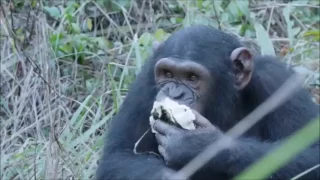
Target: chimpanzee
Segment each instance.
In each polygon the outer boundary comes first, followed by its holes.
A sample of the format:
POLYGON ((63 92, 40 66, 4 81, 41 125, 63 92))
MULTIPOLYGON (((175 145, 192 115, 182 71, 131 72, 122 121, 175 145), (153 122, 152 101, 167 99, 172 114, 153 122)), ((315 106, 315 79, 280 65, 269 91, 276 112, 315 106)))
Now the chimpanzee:
MULTIPOLYGON (((200 25, 195 25, 176 31, 165 41, 157 46, 149 60, 145 64, 125 99, 119 112, 112 121, 109 129, 104 151, 96 175, 96 179, 167 179, 204 149, 209 144, 224 136, 224 133, 259 105, 278 89, 293 72, 275 57, 269 56, 253 56, 247 48, 243 47, 239 41, 231 35, 214 28, 200 25), (156 121, 152 125, 156 133, 149 133, 143 148, 159 153, 161 157, 151 153, 133 154, 134 143, 150 128, 149 118, 151 109, 154 101, 166 96, 192 108, 196 115, 196 130, 185 130, 161 121, 156 121)), ((312 102, 311 97, 307 90, 303 89, 284 104, 266 116, 243 136, 235 139, 231 138, 232 144, 231 148, 222 151, 189 179, 230 179, 271 150, 279 145, 284 138, 293 133, 318 115, 318 106, 312 102)), ((270 179, 289 179, 319 163, 319 142, 311 146, 270 177, 270 179)), ((316 169, 304 176, 310 179, 320 179, 320 170, 316 169)))

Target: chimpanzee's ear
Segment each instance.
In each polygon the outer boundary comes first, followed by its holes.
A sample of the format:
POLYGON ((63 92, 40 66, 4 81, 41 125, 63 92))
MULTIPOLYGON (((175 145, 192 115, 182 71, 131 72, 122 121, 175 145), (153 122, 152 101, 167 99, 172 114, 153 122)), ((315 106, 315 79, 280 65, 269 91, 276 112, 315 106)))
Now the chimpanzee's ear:
POLYGON ((247 86, 251 79, 254 66, 254 64, 251 52, 246 48, 245 47, 241 47, 234 50, 233 51, 230 56, 232 63, 233 68, 233 72, 236 78, 235 85, 235 87, 239 90, 240 90, 247 86))
POLYGON ((161 44, 162 43, 158 41, 154 41, 152 45, 152 49, 154 53, 160 46, 161 44))

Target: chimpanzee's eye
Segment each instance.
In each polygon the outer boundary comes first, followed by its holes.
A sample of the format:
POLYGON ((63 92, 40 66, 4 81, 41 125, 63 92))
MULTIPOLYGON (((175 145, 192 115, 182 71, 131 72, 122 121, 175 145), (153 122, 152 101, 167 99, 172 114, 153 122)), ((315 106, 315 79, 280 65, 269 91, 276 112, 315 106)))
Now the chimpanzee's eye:
POLYGON ((166 70, 164 70, 164 73, 165 77, 170 78, 174 77, 173 76, 173 75, 170 71, 166 70))
POLYGON ((187 80, 190 81, 194 82, 198 80, 198 79, 197 75, 196 75, 192 73, 188 75, 187 80))

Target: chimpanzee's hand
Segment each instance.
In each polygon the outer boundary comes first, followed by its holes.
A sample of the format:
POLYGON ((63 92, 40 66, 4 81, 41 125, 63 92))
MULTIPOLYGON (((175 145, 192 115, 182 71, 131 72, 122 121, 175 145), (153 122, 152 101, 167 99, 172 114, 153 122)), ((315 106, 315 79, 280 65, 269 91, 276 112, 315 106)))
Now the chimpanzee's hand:
POLYGON ((158 120, 153 123, 153 128, 156 132, 155 136, 157 140, 159 153, 161 154, 168 165, 175 168, 180 168, 186 164, 206 147, 214 141, 222 137, 223 133, 219 129, 214 126, 205 118, 198 113, 199 112, 194 111, 196 118, 195 122, 196 128, 195 130, 187 130, 174 126, 158 120))

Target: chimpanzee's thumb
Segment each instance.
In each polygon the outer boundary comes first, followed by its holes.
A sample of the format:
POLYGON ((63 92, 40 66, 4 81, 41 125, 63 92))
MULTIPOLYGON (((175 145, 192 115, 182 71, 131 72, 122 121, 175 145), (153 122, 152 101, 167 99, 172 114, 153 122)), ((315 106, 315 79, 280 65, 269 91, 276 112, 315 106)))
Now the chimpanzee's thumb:
POLYGON ((201 115, 201 114, 194 110, 191 111, 194 113, 195 117, 194 123, 196 126, 197 127, 204 128, 211 127, 213 126, 210 121, 201 115))

